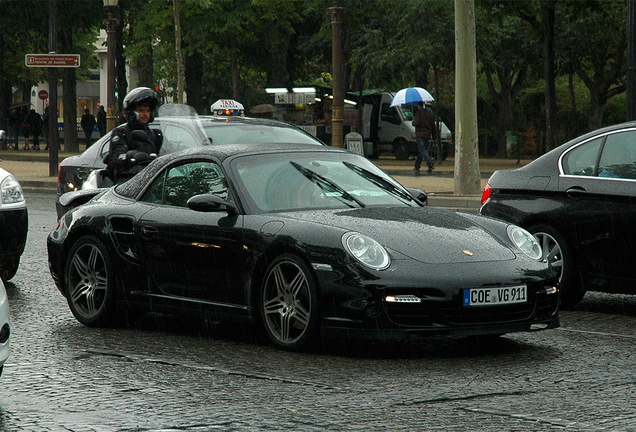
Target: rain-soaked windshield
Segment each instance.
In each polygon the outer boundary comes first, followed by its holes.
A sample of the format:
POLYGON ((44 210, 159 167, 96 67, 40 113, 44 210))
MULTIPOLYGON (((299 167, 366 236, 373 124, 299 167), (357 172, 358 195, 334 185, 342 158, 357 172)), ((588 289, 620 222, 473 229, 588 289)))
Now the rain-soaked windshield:
POLYGON ((336 208, 354 208, 388 206, 419 206, 418 202, 401 186, 366 159, 355 155, 343 153, 335 154, 303 152, 294 154, 286 153, 239 157, 230 164, 238 181, 237 185, 246 199, 246 205, 258 212, 275 212, 279 211, 336 208))

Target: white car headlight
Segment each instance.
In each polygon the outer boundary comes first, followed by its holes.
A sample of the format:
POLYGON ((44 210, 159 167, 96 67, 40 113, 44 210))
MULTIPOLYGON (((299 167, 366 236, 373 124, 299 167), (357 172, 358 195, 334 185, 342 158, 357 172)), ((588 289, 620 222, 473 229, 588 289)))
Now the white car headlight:
POLYGON ((390 259, 388 253, 385 248, 376 241, 369 237, 355 232, 348 232, 342 238, 343 246, 351 255, 363 264, 373 269, 380 270, 386 269, 390 263, 390 259))
POLYGON ((4 179, 0 185, 1 194, 2 200, 2 204, 10 204, 14 203, 23 202, 24 198, 22 189, 18 181, 11 175, 9 175, 4 179))
POLYGON ((518 226, 510 225, 507 230, 509 237, 518 248, 532 259, 540 260, 543 255, 542 250, 540 245, 534 236, 526 230, 518 226))

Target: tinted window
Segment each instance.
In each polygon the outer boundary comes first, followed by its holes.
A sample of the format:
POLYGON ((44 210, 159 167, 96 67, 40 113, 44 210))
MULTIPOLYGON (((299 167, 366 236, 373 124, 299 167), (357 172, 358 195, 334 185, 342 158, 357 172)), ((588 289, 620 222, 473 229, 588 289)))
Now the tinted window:
POLYGON ((636 179, 636 167, 634 163, 636 160, 636 132, 631 131, 609 135, 606 140, 601 157, 599 165, 599 176, 613 178, 636 179))
POLYGON ((199 161, 171 167, 164 175, 158 177, 149 187, 144 194, 141 201, 173 206, 186 207, 188 199, 196 195, 205 194, 215 194, 223 198, 227 198, 227 188, 224 176, 219 166, 215 163, 204 161, 199 161))
POLYGON ((586 176, 595 176, 595 168, 598 157, 599 149, 602 142, 603 138, 599 138, 581 145, 575 148, 564 156, 563 165, 564 174, 586 176))

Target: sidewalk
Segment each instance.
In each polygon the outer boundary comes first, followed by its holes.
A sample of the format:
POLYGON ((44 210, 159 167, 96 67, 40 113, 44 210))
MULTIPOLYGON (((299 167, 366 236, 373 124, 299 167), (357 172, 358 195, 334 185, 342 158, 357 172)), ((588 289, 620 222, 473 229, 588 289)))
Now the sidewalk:
MULTIPOLYGON (((424 163, 420 176, 415 176, 413 170, 414 158, 402 162, 389 154, 383 156, 373 162, 400 182, 403 186, 418 188, 426 192, 428 196, 429 205, 439 207, 474 210, 479 209, 481 195, 460 196, 454 194, 454 158, 449 158, 436 164, 436 168, 430 176, 426 171, 424 163)), ((48 151, 0 150, 0 167, 12 173, 20 182, 25 191, 49 191, 55 194, 57 187, 57 178, 50 176, 49 156, 48 151)), ((521 160, 518 165, 515 159, 480 158, 479 164, 480 168, 482 187, 493 172, 500 169, 506 169, 517 168, 530 162, 530 160, 521 160)), ((58 152, 58 162, 76 153, 58 152)), ((81 145, 80 150, 85 148, 81 145)))

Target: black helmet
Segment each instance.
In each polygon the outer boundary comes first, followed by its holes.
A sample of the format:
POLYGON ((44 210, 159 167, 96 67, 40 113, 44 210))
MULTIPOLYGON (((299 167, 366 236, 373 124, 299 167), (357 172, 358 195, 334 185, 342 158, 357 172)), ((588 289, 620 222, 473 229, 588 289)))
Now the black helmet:
MULTIPOLYGON (((129 122, 136 119, 134 109, 139 106, 146 106, 150 107, 151 112, 154 112, 158 104, 158 101, 153 90, 147 87, 137 87, 129 92, 126 96, 123 102, 123 108, 127 115, 129 122)), ((151 115, 151 121, 154 116, 151 115)))

